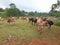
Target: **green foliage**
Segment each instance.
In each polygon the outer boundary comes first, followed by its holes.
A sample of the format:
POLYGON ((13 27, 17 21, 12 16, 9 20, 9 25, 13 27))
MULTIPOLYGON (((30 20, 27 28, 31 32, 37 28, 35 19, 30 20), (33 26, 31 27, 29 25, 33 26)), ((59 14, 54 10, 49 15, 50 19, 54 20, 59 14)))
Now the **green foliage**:
POLYGON ((7 17, 6 12, 0 12, 0 17, 2 17, 6 18, 7 17))
POLYGON ((51 16, 60 17, 60 12, 58 11, 52 11, 54 12, 49 12, 50 17, 51 16))
POLYGON ((11 17, 14 16, 18 17, 22 15, 23 15, 25 14, 21 12, 23 11, 20 11, 17 7, 16 9, 16 5, 13 3, 11 3, 10 6, 10 8, 7 8, 5 9, 7 17, 11 17))
POLYGON ((28 15, 30 16, 34 16, 34 12, 29 12, 28 15))
POLYGON ((0 8, 0 12, 3 12, 5 10, 2 8, 0 8))
POLYGON ((11 3, 10 6, 10 8, 16 8, 16 5, 13 3, 11 3))
POLYGON ((58 17, 60 17, 60 12, 57 12, 55 16, 58 17))
POLYGON ((22 15, 19 9, 15 8, 10 8, 6 10, 6 13, 8 17, 15 16, 21 16, 22 15))
POLYGON ((59 26, 60 26, 60 21, 56 21, 54 25, 59 26))
POLYGON ((23 10, 21 12, 21 16, 28 16, 28 13, 23 10))

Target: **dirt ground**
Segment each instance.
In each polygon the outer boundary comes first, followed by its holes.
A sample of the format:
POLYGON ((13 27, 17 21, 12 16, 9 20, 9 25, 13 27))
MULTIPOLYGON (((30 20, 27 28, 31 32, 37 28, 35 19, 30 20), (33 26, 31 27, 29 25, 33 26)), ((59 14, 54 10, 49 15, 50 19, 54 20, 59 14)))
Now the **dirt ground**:
POLYGON ((46 38, 35 38, 23 39, 13 39, 13 38, 9 40, 7 39, 0 41, 0 45, 60 45, 60 36, 57 37, 53 38, 55 37, 51 38, 52 37, 46 38))

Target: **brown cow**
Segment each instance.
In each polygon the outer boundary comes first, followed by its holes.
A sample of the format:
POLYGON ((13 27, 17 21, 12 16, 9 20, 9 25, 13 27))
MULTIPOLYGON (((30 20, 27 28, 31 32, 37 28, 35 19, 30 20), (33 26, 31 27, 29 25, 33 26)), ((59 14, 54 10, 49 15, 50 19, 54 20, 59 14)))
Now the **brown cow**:
POLYGON ((15 24, 16 18, 17 17, 9 17, 7 20, 8 23, 11 24, 9 23, 14 22, 15 24))

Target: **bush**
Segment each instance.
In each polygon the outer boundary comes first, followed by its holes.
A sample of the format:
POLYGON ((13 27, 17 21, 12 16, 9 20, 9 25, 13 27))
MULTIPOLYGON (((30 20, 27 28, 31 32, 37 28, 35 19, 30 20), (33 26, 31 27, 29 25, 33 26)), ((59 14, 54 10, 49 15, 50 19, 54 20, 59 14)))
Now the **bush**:
POLYGON ((60 26, 60 21, 56 21, 54 25, 59 26, 60 26))
POLYGON ((3 18, 7 17, 6 12, 0 12, 0 17, 5 17, 3 18))

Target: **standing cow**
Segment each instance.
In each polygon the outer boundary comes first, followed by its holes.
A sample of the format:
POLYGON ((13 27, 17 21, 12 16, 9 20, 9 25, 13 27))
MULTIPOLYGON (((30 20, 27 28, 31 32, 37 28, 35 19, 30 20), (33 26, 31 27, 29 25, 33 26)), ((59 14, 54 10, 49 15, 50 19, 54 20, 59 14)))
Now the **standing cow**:
POLYGON ((42 32, 42 28, 45 26, 48 26, 49 30, 51 27, 52 24, 53 26, 53 21, 49 20, 46 19, 48 18, 42 17, 38 19, 37 22, 37 30, 41 32, 42 32))
POLYGON ((17 17, 9 17, 8 19, 7 17, 7 21, 10 25, 11 22, 14 22, 15 24, 16 18, 17 17))
POLYGON ((35 25, 37 21, 37 18, 30 17, 29 19, 29 23, 30 22, 33 24, 31 25, 35 25))

